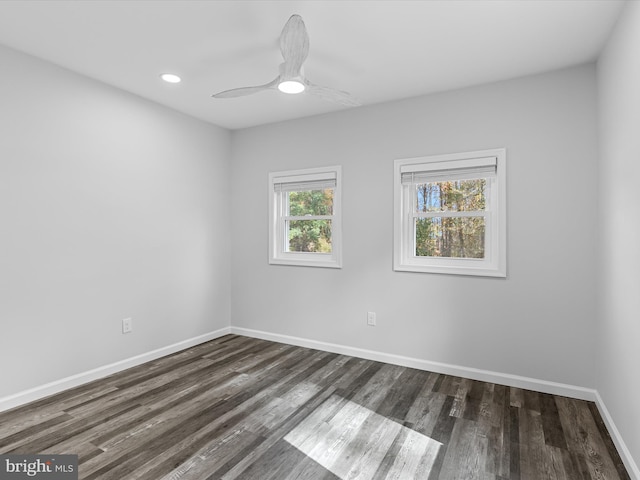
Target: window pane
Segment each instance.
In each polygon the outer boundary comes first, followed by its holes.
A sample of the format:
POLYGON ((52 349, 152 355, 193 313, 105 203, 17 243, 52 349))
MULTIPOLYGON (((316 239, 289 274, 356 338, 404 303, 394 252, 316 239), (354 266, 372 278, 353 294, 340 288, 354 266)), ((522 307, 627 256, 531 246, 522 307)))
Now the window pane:
POLYGON ((332 253, 331 234, 331 220, 326 219, 322 220, 297 220, 287 221, 286 225, 288 237, 288 252, 305 252, 328 253, 332 253))
POLYGON ((334 190, 330 188, 329 189, 304 191, 293 191, 287 193, 288 197, 289 211, 288 215, 294 216, 317 215, 333 215, 333 196, 334 190))
POLYGON ((436 182, 419 184, 415 185, 417 198, 416 207, 416 212, 459 211, 459 212, 470 211, 481 211, 485 210, 486 193, 486 179, 482 179, 463 180, 436 182))
POLYGON ((415 256, 457 258, 484 258, 485 250, 485 217, 464 217, 460 218, 435 217, 431 218, 416 219, 415 232, 415 256))

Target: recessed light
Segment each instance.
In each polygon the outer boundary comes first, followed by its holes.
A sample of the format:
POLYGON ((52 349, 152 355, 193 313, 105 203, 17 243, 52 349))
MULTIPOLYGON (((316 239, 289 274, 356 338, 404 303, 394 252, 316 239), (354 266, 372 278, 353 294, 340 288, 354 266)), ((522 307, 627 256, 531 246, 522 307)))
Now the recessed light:
POLYGON ((161 75, 160 74, 161 79, 169 83, 177 83, 181 82, 181 78, 177 75, 169 73, 165 73, 161 75))
POLYGON ((284 81, 279 83, 278 88, 281 92, 291 94, 297 94, 302 92, 306 89, 303 83, 295 80, 290 80, 288 81, 284 81))

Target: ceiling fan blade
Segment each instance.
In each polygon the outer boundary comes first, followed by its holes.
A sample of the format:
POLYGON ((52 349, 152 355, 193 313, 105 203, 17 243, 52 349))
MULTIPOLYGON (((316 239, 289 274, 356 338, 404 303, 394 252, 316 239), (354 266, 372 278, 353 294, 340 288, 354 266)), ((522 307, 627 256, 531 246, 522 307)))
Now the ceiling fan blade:
POLYGON ((314 84, 308 81, 302 73, 302 66, 309 53, 309 39, 305 24, 300 15, 294 14, 289 19, 282 30, 280 38, 280 48, 284 61, 280 66, 280 75, 270 82, 264 85, 236 88, 217 93, 211 96, 217 98, 231 98, 249 95, 278 87, 285 93, 300 93, 300 91, 290 91, 286 88, 288 83, 303 83, 305 92, 331 102, 349 107, 360 106, 360 102, 347 92, 314 84))
POLYGON ((295 14, 289 18, 282 31, 280 38, 280 50, 285 61, 283 69, 283 79, 288 79, 299 76, 302 65, 308 56, 309 48, 309 39, 305 25, 302 19, 299 15, 295 14))
POLYGON ((274 80, 266 84, 257 86, 243 87, 226 90, 212 95, 213 98, 233 98, 237 97, 250 95, 256 93, 266 90, 272 89, 279 83, 280 77, 276 77, 274 80))
POLYGON ((316 85, 306 80, 305 81, 306 88, 305 92, 316 96, 324 100, 338 104, 351 107, 359 106, 362 104, 350 94, 344 91, 322 86, 316 85))

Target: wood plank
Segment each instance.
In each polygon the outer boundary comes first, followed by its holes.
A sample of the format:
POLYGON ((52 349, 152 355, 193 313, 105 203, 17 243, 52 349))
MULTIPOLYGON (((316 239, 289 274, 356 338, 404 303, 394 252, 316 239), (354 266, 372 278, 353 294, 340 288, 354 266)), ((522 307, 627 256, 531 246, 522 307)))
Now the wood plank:
POLYGON ((591 476, 594 480, 613 478, 619 478, 615 463, 608 454, 602 452, 607 452, 607 448, 586 401, 573 400, 563 397, 557 397, 556 400, 563 428, 566 433, 567 446, 569 450, 582 456, 585 460, 591 476))
POLYGON ((567 450, 567 446, 565 436, 555 400, 552 396, 546 395, 540 395, 541 416, 545 442, 547 445, 557 447, 561 449, 567 450))
POLYGON ((597 406, 592 402, 588 402, 588 407, 591 412, 591 415, 600 433, 600 437, 606 446, 609 456, 612 460, 621 479, 626 480, 631 480, 631 478, 626 470, 625 466, 617 452, 615 445, 606 427, 604 420, 601 416, 597 406))
POLYGON ((487 438, 482 427, 476 422, 462 418, 456 418, 450 440, 447 445, 445 457, 441 469, 439 478, 455 480, 459 480, 479 478, 487 472, 485 466, 487 447, 487 438))

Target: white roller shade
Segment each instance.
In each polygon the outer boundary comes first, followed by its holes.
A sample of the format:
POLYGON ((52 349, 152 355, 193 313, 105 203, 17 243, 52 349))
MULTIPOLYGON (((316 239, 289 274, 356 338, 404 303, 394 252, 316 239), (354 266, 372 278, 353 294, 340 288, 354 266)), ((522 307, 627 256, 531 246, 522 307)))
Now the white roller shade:
POLYGON ((283 177, 276 177, 273 179, 274 191, 279 192, 322 190, 336 187, 337 181, 335 172, 327 172, 325 173, 320 173, 304 175, 299 175, 283 177))
POLYGON ((457 162, 439 162, 419 163, 403 165, 400 170, 402 184, 405 185, 443 181, 484 178, 495 176, 497 165, 497 157, 484 157, 455 161, 457 162))

